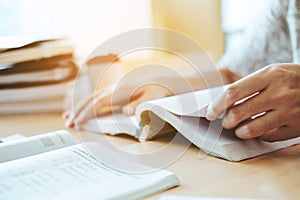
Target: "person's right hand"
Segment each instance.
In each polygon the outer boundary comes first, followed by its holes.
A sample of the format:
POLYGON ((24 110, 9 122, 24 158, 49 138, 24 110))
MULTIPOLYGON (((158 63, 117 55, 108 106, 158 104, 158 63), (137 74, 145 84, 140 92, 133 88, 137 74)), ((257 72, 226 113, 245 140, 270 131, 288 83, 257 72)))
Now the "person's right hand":
POLYGON ((227 129, 234 129, 236 136, 242 139, 250 139, 258 137, 269 142, 280 141, 296 138, 300 136, 300 126, 299 122, 300 116, 300 64, 280 63, 278 64, 271 64, 231 84, 223 93, 208 106, 207 115, 207 120, 214 120, 225 111, 227 111, 223 120, 223 126, 227 129))
POLYGON ((98 117, 107 114, 111 113, 116 110, 119 110, 128 115, 133 115, 137 106, 141 103, 145 101, 164 97, 172 95, 171 91, 164 87, 158 84, 147 84, 136 89, 136 86, 132 85, 122 86, 113 89, 113 87, 108 91, 100 90, 92 96, 86 101, 72 111, 67 111, 63 114, 66 121, 65 126, 70 128, 75 125, 80 125, 84 123, 88 120, 94 117, 98 117))

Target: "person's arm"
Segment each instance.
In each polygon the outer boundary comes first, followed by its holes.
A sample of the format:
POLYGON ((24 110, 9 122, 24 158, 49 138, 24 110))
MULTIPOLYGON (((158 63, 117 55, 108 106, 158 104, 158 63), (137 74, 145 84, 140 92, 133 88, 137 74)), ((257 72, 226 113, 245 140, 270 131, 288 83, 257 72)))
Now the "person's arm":
POLYGON ((292 46, 295 49, 300 46, 299 33, 299 22, 300 18, 299 7, 299 1, 295 0, 272 0, 267 3, 263 9, 256 13, 243 29, 242 34, 242 38, 240 39, 238 44, 233 47, 229 48, 221 59, 219 63, 220 66, 226 66, 231 70, 243 76, 246 76, 268 65, 275 63, 284 63, 288 62, 293 63, 299 63, 292 57, 296 58, 295 54, 300 53, 300 49, 292 51, 292 46), (292 44, 290 43, 292 38, 292 44))
MULTIPOLYGON (((224 120, 224 128, 234 128, 237 136, 246 139, 260 136, 265 139, 270 141, 283 140, 299 136, 299 125, 295 124, 295 120, 299 120, 299 89, 299 65, 285 64, 276 64, 267 67, 233 84, 222 97, 210 105, 207 115, 208 119, 212 120, 223 111, 228 110, 224 120), (254 93, 259 93, 243 103, 236 105, 233 103, 254 93), (263 115, 254 119, 254 115, 263 113, 263 115)), ((262 55, 264 59, 274 63, 285 61, 300 63, 300 2, 295 0, 285 1, 277 1, 270 2, 270 10, 265 13, 266 18, 261 18, 261 23, 254 24, 259 34, 254 34, 253 40, 247 40, 254 44, 261 43, 261 45, 253 45, 261 48, 262 54, 259 54, 255 49, 246 56, 246 58, 260 59, 262 55), (253 52, 259 57, 252 56, 253 52)), ((229 59, 229 61, 235 64, 236 60, 229 59)), ((238 65, 245 67, 241 62, 238 62, 238 65)), ((249 27, 252 32, 257 32, 249 27)), ((254 63, 249 62, 247 63, 253 65, 254 63)))

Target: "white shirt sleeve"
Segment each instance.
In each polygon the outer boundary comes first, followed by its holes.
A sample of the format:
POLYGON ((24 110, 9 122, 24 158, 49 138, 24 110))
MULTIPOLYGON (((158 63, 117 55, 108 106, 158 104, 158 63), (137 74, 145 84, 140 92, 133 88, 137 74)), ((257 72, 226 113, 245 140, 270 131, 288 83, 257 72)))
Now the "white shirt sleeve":
POLYGON ((298 0, 290 0, 289 3, 288 11, 287 16, 287 20, 290 32, 291 42, 292 46, 293 58, 293 63, 300 63, 300 1, 298 0))
POLYGON ((272 0, 266 9, 264 9, 262 13, 258 14, 246 27, 244 37, 241 43, 236 48, 226 52, 218 64, 218 66, 227 67, 233 71, 243 76, 247 75, 265 66, 273 63, 298 62, 299 60, 299 45, 300 35, 299 30, 300 24, 299 1, 295 0, 272 0))

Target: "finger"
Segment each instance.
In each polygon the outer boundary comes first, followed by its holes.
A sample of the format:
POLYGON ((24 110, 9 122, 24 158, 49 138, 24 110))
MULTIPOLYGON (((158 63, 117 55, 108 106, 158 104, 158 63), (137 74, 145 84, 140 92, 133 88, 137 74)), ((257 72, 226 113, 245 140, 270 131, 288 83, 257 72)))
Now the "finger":
POLYGON ((95 90, 91 96, 85 99, 83 97, 83 101, 81 98, 81 101, 77 102, 74 103, 75 107, 74 112, 74 117, 78 116, 79 113, 89 104, 96 99, 104 98, 106 96, 110 95, 112 93, 110 89, 114 87, 112 86, 107 86, 107 87, 99 89, 100 90, 95 90))
POLYGON ((98 98, 96 97, 86 105, 74 119, 74 123, 78 125, 80 125, 84 123, 88 120, 94 117, 99 116, 103 113, 103 114, 109 111, 108 107, 110 107, 111 99, 112 94, 106 95, 108 96, 98 98))
POLYGON ((232 84, 226 89, 224 93, 220 95, 217 99, 208 105, 206 117, 209 120, 213 120, 215 119, 228 108, 233 105, 237 102, 241 100, 265 89, 268 83, 268 81, 267 81, 262 78, 261 78, 259 73, 254 73, 256 74, 251 75, 239 80, 232 84))
POLYGON ((235 127, 243 121, 249 119, 254 116, 256 116, 262 113, 269 111, 273 108, 273 103, 270 103, 269 97, 271 96, 272 92, 273 91, 264 91, 253 97, 249 99, 248 99, 242 103, 236 105, 231 107, 227 112, 225 117, 223 120, 223 124, 224 128, 229 129, 231 129, 235 127))
POLYGON ((74 127, 74 121, 75 119, 84 108, 92 102, 93 98, 94 97, 91 97, 86 100, 82 102, 84 103, 79 104, 75 109, 74 107, 74 110, 69 112, 68 118, 65 123, 65 127, 71 128, 74 127))
POLYGON ((121 105, 123 105, 123 103, 124 99, 118 99, 113 102, 112 103, 113 94, 109 94, 108 96, 95 98, 94 101, 93 101, 87 105, 85 107, 74 120, 74 122, 76 125, 80 125, 86 122, 90 119, 95 117, 99 117, 118 110, 118 111, 121 110, 121 105))
POLYGON ((70 128, 74 127, 75 123, 75 121, 78 117, 83 111, 84 110, 87 108, 92 107, 90 106, 94 104, 94 99, 96 98, 98 94, 96 92, 94 95, 90 97, 85 101, 83 101, 83 103, 76 105, 78 106, 74 109, 73 114, 71 111, 68 118, 65 124, 65 126, 70 128))
POLYGON ((267 133, 272 130, 284 125, 282 121, 283 121, 279 110, 274 110, 276 111, 270 111, 263 115, 252 120, 248 120, 247 122, 243 123, 235 129, 235 132, 236 136, 242 139, 250 139, 255 138, 259 136, 261 136, 267 133))
POLYGON ((299 137, 299 133, 298 131, 293 129, 292 127, 288 126, 283 126, 281 127, 280 127, 271 131, 266 134, 262 135, 260 138, 266 141, 270 142, 281 141, 290 139, 294 138, 299 137))
MULTIPOLYGON (((99 99, 109 97, 110 99, 112 94, 104 90, 96 90, 93 95, 86 100, 78 104, 74 110, 72 114, 71 111, 65 124, 65 126, 70 128, 74 127, 75 123, 75 120, 78 120, 79 114, 80 116, 83 112, 87 112, 87 118, 91 118, 92 116, 90 109, 96 102, 98 98, 99 99)), ((86 118, 83 116, 79 117, 82 118, 86 118)), ((106 105, 101 105, 104 106, 106 105)), ((108 100, 107 102, 109 102, 108 100)))

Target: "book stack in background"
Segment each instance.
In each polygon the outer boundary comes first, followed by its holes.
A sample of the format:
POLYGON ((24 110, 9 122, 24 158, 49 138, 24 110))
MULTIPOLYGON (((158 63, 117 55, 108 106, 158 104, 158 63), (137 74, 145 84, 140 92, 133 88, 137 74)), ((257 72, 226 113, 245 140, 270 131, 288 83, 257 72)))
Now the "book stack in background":
POLYGON ((15 39, 9 38, 5 40, 0 37, 0 115, 9 114, 45 113, 54 112, 62 112, 64 107, 64 100, 65 94, 70 88, 77 74, 78 68, 74 60, 74 56, 73 47, 68 40, 60 39, 37 40, 25 39, 20 40, 20 38, 15 39))

